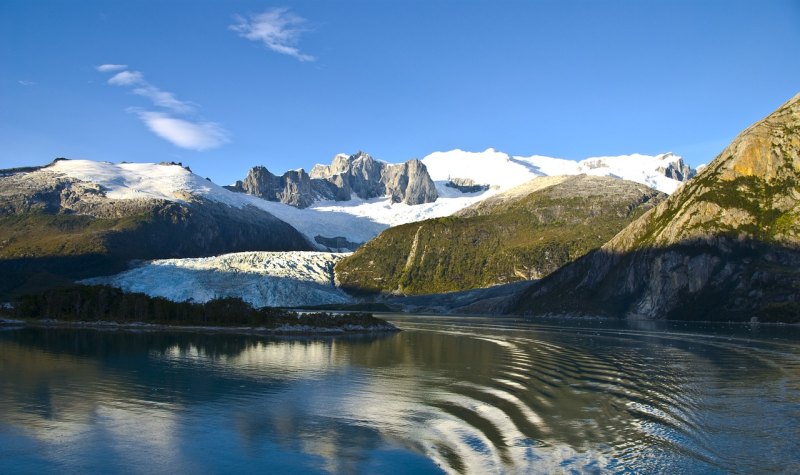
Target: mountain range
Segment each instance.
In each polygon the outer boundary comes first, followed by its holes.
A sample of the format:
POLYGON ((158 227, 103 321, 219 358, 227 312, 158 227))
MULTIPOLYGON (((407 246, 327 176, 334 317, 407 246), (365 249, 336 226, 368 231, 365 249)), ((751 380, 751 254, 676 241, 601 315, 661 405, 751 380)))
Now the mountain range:
POLYGON ((410 160, 401 164, 392 165, 376 160, 366 153, 360 151, 353 155, 338 154, 330 165, 316 165, 309 174, 302 169, 286 171, 282 176, 273 175, 263 165, 252 168, 245 179, 227 187, 229 190, 246 193, 271 201, 280 202, 301 208, 305 208, 317 201, 350 201, 353 194, 365 200, 389 195, 393 203, 403 203, 411 205, 434 202, 438 197, 437 190, 424 165, 418 159, 410 160))
POLYGON ((48 166, 21 170, 4 171, 0 177, 0 272, 4 276, 0 283, 0 294, 44 287, 74 279, 117 272, 126 268, 131 260, 212 255, 228 252, 266 249, 279 250, 309 250, 313 248, 306 238, 292 227, 258 207, 218 199, 219 190, 225 191, 176 164, 113 164, 85 161, 57 160, 48 166), (190 189, 206 189, 206 194, 190 193, 190 189))
MULTIPOLYGON (((454 150, 395 165, 376 160, 364 152, 336 156, 331 164, 315 166, 309 175, 300 169, 276 176, 256 166, 244 181, 231 187, 221 187, 176 163, 119 163, 58 159, 46 166, 36 166, 0 171, 0 270, 4 270, 0 294, 15 294, 80 279, 119 272, 142 260, 212 256, 230 252, 306 250, 352 251, 390 227, 429 218, 444 217, 512 188, 521 178, 541 176, 548 171, 584 171, 587 163, 545 158, 524 159, 489 150, 464 157, 465 152, 454 150), (484 180, 477 184, 470 177, 475 159, 484 160, 484 180), (491 171, 517 167, 526 162, 524 173, 515 169, 512 174, 492 175, 491 171), (436 175, 428 174, 426 161, 434 167, 436 175)), ((667 154, 655 157, 634 156, 602 159, 614 166, 596 166, 591 170, 600 175, 626 174, 639 176, 642 181, 677 187, 681 182, 667 176, 669 170, 686 167, 679 158, 667 154)))
POLYGON ((641 184, 609 177, 584 175, 540 177, 474 204, 448 217, 438 218, 392 227, 361 247, 351 256, 339 262, 336 268, 338 283, 345 289, 354 293, 387 293, 410 295, 456 291, 507 283, 519 280, 540 279, 567 263, 602 245, 633 220, 663 200, 667 195, 641 184))
POLYGON ((698 173, 673 154, 594 157, 578 162, 542 156, 513 156, 494 150, 437 152, 399 164, 385 163, 364 152, 336 155, 330 164, 272 174, 265 166, 254 166, 243 180, 222 188, 177 163, 140 164, 58 159, 47 166, 0 170, 0 294, 9 296, 75 280, 125 272, 99 281, 158 295, 161 286, 141 282, 194 282, 183 292, 167 292, 175 300, 211 298, 248 287, 254 305, 298 305, 290 296, 306 295, 307 304, 349 304, 376 299, 409 307, 430 305, 444 311, 541 314, 558 313, 649 318, 793 320, 798 314, 798 228, 800 115, 797 95, 773 114, 744 131, 727 149, 698 173), (324 254, 284 253, 311 250, 356 253, 324 254), (240 251, 259 251, 263 254, 219 256, 240 251), (423 294, 430 297, 396 297, 423 294))

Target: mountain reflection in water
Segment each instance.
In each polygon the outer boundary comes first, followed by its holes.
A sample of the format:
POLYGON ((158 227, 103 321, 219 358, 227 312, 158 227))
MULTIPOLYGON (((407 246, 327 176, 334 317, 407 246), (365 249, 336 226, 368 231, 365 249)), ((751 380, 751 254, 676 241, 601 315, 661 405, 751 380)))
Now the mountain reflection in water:
POLYGON ((800 333, 793 327, 698 326, 656 323, 542 322, 507 319, 387 316, 406 331, 382 336, 280 339, 230 334, 25 328, 0 331, 0 472, 213 472, 254 469, 282 472, 396 473, 455 472, 484 473, 621 472, 655 473, 672 472, 800 472, 800 457, 795 446, 800 434, 800 333))

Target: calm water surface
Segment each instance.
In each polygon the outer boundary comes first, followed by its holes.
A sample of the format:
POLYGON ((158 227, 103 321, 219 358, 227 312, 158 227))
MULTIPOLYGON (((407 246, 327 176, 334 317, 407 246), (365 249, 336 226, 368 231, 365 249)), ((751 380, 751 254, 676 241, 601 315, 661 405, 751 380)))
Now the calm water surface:
POLYGON ((706 326, 541 321, 389 315, 405 331, 381 337, 282 339, 238 335, 73 329, 5 329, 0 332, 0 473, 214 473, 240 471, 283 473, 621 473, 800 473, 800 330, 790 327, 706 326))

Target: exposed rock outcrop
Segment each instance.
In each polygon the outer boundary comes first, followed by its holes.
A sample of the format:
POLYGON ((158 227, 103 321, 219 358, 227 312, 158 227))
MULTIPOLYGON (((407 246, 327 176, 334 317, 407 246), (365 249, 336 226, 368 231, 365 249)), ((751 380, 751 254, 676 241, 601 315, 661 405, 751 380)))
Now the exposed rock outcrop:
POLYGON ((365 243, 362 242, 351 242, 346 238, 341 236, 329 237, 318 235, 314 237, 315 242, 324 246, 331 252, 342 252, 353 251, 365 243))
POLYGON ((527 313, 575 313, 652 318, 720 320, 743 320, 800 321, 800 162, 800 93, 769 116, 745 130, 710 164, 666 201, 628 226, 599 250, 562 269, 523 292, 509 310, 527 313))
POLYGON ((685 182, 692 178, 696 175, 696 170, 692 169, 689 165, 684 163, 682 158, 678 158, 665 167, 660 167, 656 170, 662 173, 667 177, 681 182, 685 182))
POLYGON ((242 181, 237 181, 233 187, 225 187, 233 191, 244 192, 271 201, 275 201, 302 208, 306 207, 313 203, 314 197, 310 176, 302 169, 288 171, 281 176, 276 176, 262 166, 257 166, 250 169, 246 178, 242 181))
POLYGON ((488 190, 491 186, 484 184, 477 184, 473 179, 467 178, 450 178, 445 184, 445 186, 456 189, 464 193, 474 193, 483 191, 488 190))
POLYGON ((432 202, 439 198, 434 183, 430 178, 425 166, 421 161, 414 159, 401 164, 385 166, 382 172, 381 180, 385 186, 386 194, 390 195, 393 202, 413 205, 432 202))
POLYGON ((351 199, 353 194, 364 200, 389 195, 395 203, 417 204, 433 202, 438 198, 438 194, 424 164, 416 159, 400 164, 392 165, 376 160, 367 153, 360 151, 353 155, 337 155, 330 165, 315 165, 308 175, 303 170, 291 171, 279 177, 270 173, 263 167, 256 167, 250 170, 246 179, 237 183, 229 189, 254 195, 270 201, 276 201, 299 207, 306 207, 318 200, 346 201, 351 199))

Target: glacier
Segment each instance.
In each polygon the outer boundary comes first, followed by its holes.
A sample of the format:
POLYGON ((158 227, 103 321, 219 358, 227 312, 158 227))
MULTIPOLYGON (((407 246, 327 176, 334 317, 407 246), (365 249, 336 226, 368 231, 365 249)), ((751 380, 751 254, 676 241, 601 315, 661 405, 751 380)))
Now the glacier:
POLYGON ((334 284, 334 265, 349 254, 345 253, 311 252, 292 251, 288 252, 241 252, 201 258, 167 259, 148 261, 137 267, 116 275, 87 279, 79 282, 88 285, 107 285, 118 288, 126 292, 137 292, 174 301, 203 303, 215 299, 229 297, 238 297, 256 307, 292 307, 348 303, 352 301, 351 297, 334 284))

